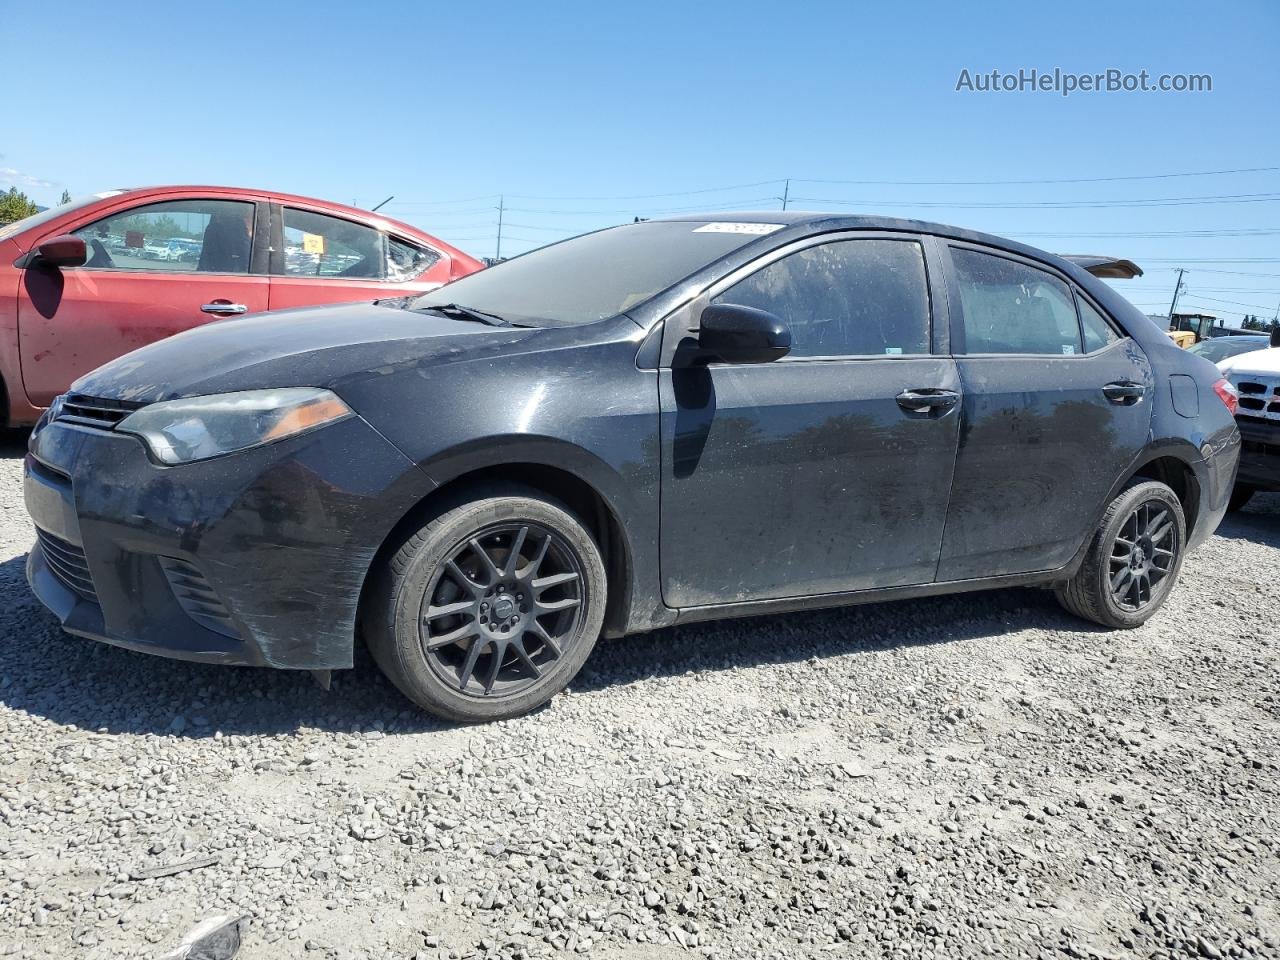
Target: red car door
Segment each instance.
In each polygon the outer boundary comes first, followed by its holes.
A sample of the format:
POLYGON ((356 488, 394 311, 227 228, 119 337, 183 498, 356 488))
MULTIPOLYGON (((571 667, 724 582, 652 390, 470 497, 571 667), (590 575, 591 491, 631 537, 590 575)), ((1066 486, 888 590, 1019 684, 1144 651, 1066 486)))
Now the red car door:
POLYGON ((429 292, 450 280, 451 257, 419 241, 391 235, 370 225, 298 206, 288 205, 277 208, 271 265, 270 309, 367 300, 429 292))
POLYGON ((75 227, 72 232, 85 240, 90 259, 81 267, 24 270, 18 293, 18 324, 22 379, 28 399, 36 406, 46 406, 81 375, 135 348, 217 319, 266 310, 270 283, 265 275, 266 243, 253 243, 258 230, 257 202, 248 199, 192 197, 160 200, 116 210, 75 227))

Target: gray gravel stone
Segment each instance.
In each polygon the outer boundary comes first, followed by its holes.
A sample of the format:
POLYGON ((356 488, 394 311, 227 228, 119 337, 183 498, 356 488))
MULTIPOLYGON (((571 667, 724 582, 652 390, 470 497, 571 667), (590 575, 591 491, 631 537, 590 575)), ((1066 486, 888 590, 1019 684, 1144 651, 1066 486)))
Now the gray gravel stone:
POLYGON ((1168 607, 1144 628, 1122 634, 1099 631, 1062 613, 1042 590, 1014 590, 706 625, 602 644, 569 694, 533 716, 481 728, 450 727, 413 711, 364 657, 326 693, 303 675, 175 663, 68 637, 27 593, 22 571, 32 532, 21 505, 19 443, 0 441, 0 957, 154 958, 210 912, 250 918, 240 956, 328 960, 689 956, 791 960, 816 957, 1280 957, 1280 669, 1280 496, 1259 496, 1190 559, 1168 607), (150 871, 189 860, 213 865, 145 880, 150 871))

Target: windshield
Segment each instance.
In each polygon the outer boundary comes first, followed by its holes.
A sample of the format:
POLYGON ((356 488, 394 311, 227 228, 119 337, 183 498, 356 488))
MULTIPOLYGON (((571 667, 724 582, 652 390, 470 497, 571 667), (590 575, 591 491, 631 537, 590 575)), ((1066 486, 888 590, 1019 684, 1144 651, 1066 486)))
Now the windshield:
POLYGON ((1260 337, 1235 340, 1207 340, 1188 348, 1189 351, 1215 363, 1230 357, 1262 349, 1268 346, 1269 342, 1267 338, 1260 337))
POLYGON ((50 208, 0 227, 0 240, 4 240, 33 227, 37 227, 55 218, 97 202, 103 199, 120 194, 125 191, 108 191, 101 193, 79 198, 68 203, 50 208))
POLYGON ((581 236, 537 250, 459 279, 416 300, 412 309, 427 309, 434 305, 456 304, 495 315, 517 324, 565 326, 585 324, 623 313, 659 294, 728 253, 780 227, 774 224, 738 224, 685 221, 653 221, 625 225, 581 236))

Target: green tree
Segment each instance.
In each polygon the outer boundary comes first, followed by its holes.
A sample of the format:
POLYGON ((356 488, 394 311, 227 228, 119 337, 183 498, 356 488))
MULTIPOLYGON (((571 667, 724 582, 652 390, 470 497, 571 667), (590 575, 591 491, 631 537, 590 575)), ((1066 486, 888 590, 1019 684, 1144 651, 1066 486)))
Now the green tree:
POLYGON ((23 193, 18 191, 16 187, 11 187, 7 193, 0 193, 0 225, 8 224, 32 215, 38 212, 36 205, 23 193))
POLYGON ((59 200, 59 205, 65 205, 71 203, 72 197, 69 190, 64 189, 59 200))

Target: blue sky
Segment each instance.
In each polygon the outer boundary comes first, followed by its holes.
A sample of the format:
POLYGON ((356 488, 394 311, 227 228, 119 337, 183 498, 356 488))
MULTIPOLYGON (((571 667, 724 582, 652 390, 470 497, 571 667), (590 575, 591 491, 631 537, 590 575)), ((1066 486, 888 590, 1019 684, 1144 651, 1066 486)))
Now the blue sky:
POLYGON ((8 95, 0 123, 0 187, 16 184, 41 203, 119 185, 202 182, 268 187, 371 206, 394 194, 385 210, 480 255, 494 254, 497 195, 506 194, 504 254, 597 226, 670 211, 775 207, 789 177, 793 207, 913 216, 985 229, 1060 251, 1100 251, 1130 256, 1147 268, 1147 277, 1120 288, 1143 308, 1167 305, 1176 265, 1188 267, 1188 302, 1219 309, 1228 320, 1248 311, 1272 316, 1280 296, 1280 171, 1079 183, 1007 183, 1280 167, 1280 5, 1273 2, 1124 4, 732 3, 260 3, 65 3, 54 21, 46 5, 0 0, 6 45, 0 76, 8 95), (1208 73, 1214 80, 1210 93, 965 93, 954 90, 961 71, 1056 69, 1072 72, 1208 73), (902 181, 1002 181, 983 184, 922 184, 902 181), (1077 206, 1153 201, 1139 206, 1077 206))

